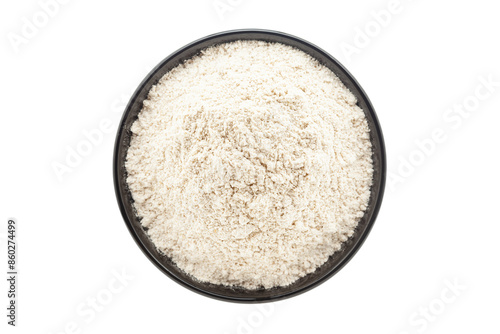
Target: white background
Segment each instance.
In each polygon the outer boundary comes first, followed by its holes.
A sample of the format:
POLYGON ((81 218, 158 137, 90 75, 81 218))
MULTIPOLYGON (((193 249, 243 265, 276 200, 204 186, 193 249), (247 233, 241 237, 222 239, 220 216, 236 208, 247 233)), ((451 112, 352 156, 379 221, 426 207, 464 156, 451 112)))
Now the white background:
POLYGON ((1 1, 1 121, 0 200, 2 278, 6 263, 6 223, 9 216, 18 219, 19 267, 18 328, 6 326, 6 279, 0 284, 1 332, 24 333, 305 333, 442 333, 499 332, 500 293, 498 263, 500 226, 498 217, 499 189, 500 56, 498 6, 491 0, 459 1, 402 0, 384 27, 376 22, 372 13, 392 9, 389 0, 361 1, 305 1, 221 0, 224 12, 217 11, 212 0, 188 1, 89 1, 71 0, 57 6, 45 23, 41 5, 37 0, 1 1), (179 286, 154 267, 141 252, 125 227, 116 203, 112 179, 112 153, 116 131, 126 100, 148 72, 170 53, 201 36, 236 28, 266 28, 294 34, 316 44, 341 61, 360 82, 375 106, 385 135, 390 173, 385 199, 375 227, 361 250, 341 272, 318 288, 297 297, 260 308, 208 299, 179 286), (83 132, 97 129, 103 120, 111 122, 111 130, 93 147, 91 152, 59 180, 53 168, 54 163, 64 164, 68 152, 87 140, 83 132), (423 156, 415 141, 428 139, 439 128, 446 138, 423 156), (446 110, 467 102, 472 111, 464 119, 446 110), (108 297, 101 311, 91 315, 88 300, 108 297), (476 89, 484 95, 489 92, 480 83, 489 78, 498 84, 481 100, 474 97, 476 89), (113 280, 114 272, 124 271, 132 278, 123 286, 113 280), (30 35, 23 26, 34 22, 40 26, 30 35), (368 40, 362 41, 359 31, 370 29, 368 40), (356 48, 356 55, 344 52, 348 44, 356 48), (403 169, 401 160, 418 162, 403 169), (459 284, 459 291, 447 290, 449 284, 459 284), (110 283, 121 291, 113 293, 107 288, 110 283))

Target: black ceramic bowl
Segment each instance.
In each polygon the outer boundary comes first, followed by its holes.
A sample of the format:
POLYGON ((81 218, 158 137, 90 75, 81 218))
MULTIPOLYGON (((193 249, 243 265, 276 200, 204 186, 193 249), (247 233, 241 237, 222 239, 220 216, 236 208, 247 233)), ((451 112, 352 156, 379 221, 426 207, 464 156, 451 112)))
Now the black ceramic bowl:
POLYGON ((318 47, 302 39, 279 32, 253 29, 227 31, 208 36, 186 45, 166 58, 149 73, 131 97, 122 118, 118 131, 115 144, 113 165, 114 183, 117 199, 122 215, 129 230, 138 245, 149 259, 164 273, 178 283, 189 289, 209 297, 227 301, 249 303, 274 301, 298 295, 321 284, 338 272, 356 253, 368 235, 374 223, 382 201, 386 175, 386 159, 384 143, 381 129, 373 107, 364 91, 351 74, 334 58, 318 47), (237 40, 261 40, 286 44, 306 52, 335 73, 357 98, 359 107, 365 112, 371 132, 371 140, 373 147, 374 179, 368 207, 353 236, 343 244, 342 249, 334 254, 319 269, 288 286, 269 289, 249 290, 199 282, 183 272, 166 256, 158 252, 142 227, 133 207, 133 201, 126 182, 127 173, 124 165, 131 136, 130 128, 141 109, 150 89, 166 73, 184 61, 198 54, 202 49, 218 44, 237 40))

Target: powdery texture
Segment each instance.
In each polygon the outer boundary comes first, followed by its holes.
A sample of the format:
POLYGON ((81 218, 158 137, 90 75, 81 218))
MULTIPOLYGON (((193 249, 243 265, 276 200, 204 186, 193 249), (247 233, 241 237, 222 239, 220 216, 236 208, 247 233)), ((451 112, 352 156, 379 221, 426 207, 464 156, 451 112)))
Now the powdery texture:
POLYGON ((364 113, 356 104, 356 98, 331 71, 300 50, 285 45, 258 41, 238 41, 205 49, 202 53, 170 71, 152 88, 140 114, 131 129, 133 133, 127 159, 128 183, 142 224, 158 249, 170 257, 180 268, 200 281, 251 288, 286 286, 318 268, 351 236, 366 208, 369 199, 373 168, 368 126, 364 113))

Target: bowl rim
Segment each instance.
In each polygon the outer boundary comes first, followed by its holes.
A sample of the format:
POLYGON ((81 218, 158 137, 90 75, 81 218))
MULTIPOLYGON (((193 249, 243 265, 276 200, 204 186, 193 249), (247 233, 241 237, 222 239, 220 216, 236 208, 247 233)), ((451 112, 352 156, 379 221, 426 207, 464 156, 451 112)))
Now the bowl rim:
POLYGON ((211 34, 189 43, 175 51, 159 62, 144 78, 131 96, 125 108, 118 127, 114 145, 113 158, 113 178, 115 194, 122 217, 129 231, 137 245, 151 262, 162 272, 174 281, 184 287, 199 294, 219 300, 238 303, 255 303, 272 302, 285 299, 299 295, 320 285, 336 274, 354 257, 366 240, 376 220, 384 197, 387 169, 385 142, 380 124, 372 103, 363 89, 355 78, 339 61, 324 50, 312 43, 296 36, 274 30, 260 29, 234 29, 211 34), (354 246, 338 264, 322 277, 308 285, 299 289, 276 295, 258 298, 254 297, 239 297, 229 296, 208 291, 193 285, 170 272, 150 251, 138 236, 126 211, 124 202, 129 200, 121 196, 120 182, 119 177, 120 171, 118 151, 122 142, 122 130, 131 110, 133 104, 140 92, 152 77, 167 63, 181 53, 200 44, 216 38, 236 34, 263 34, 294 41, 304 45, 323 55, 336 65, 341 72, 357 89, 368 108, 365 113, 369 112, 373 120, 373 125, 377 131, 377 136, 380 152, 380 186, 376 202, 371 216, 363 232, 359 236, 354 246))

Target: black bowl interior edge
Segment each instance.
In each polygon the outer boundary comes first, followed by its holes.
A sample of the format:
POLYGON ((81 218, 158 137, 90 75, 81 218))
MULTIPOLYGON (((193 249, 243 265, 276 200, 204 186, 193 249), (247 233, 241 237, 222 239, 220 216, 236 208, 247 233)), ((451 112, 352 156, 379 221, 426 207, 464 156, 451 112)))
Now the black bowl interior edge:
POLYGON ((178 283, 194 291, 216 299, 235 302, 266 302, 287 298, 304 292, 322 283, 339 271, 354 255, 363 243, 374 223, 381 204, 385 185, 386 171, 386 160, 384 142, 380 126, 372 104, 363 90, 354 78, 338 61, 316 46, 295 36, 273 31, 251 29, 253 30, 234 30, 211 35, 196 41, 180 49, 165 59, 149 73, 132 96, 127 106, 118 129, 115 145, 113 165, 114 184, 118 203, 123 217, 130 232, 138 245, 149 259, 163 272, 178 283), (133 207, 133 200, 126 184, 126 171, 124 165, 131 135, 130 128, 140 111, 150 89, 165 74, 177 65, 199 53, 204 48, 218 44, 238 40, 258 40, 283 43, 297 48, 309 54, 335 73, 357 98, 359 107, 365 112, 370 129, 373 148, 374 178, 368 207, 353 236, 343 244, 342 249, 330 257, 328 261, 316 270, 288 286, 270 289, 249 290, 199 282, 183 272, 166 256, 158 252, 142 227, 133 207))

